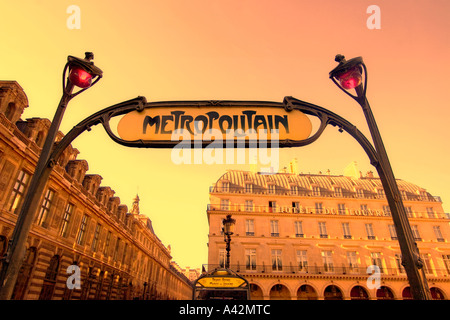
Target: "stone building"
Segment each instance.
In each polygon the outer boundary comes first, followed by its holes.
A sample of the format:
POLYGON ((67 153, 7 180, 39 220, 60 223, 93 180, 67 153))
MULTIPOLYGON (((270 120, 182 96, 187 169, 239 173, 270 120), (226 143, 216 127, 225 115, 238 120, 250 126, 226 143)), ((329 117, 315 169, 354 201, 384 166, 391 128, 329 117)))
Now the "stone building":
MULTIPOLYGON (((77 159, 78 150, 69 145, 56 164, 48 182, 27 241, 26 255, 13 294, 13 299, 191 299, 192 286, 189 280, 172 265, 170 249, 163 244, 153 230, 151 220, 139 212, 139 196, 134 201, 130 211, 121 201, 110 186, 101 186, 102 176, 88 173, 88 161, 77 159), (80 282, 75 281, 78 274, 80 282)), ((27 95, 16 81, 0 81, 0 256, 4 257, 16 223, 19 210, 51 122, 47 119, 35 118, 21 120, 21 116, 28 103, 27 95)), ((64 135, 59 131, 57 141, 64 135)))
MULTIPOLYGON (((231 251, 230 268, 246 278, 251 286, 252 299, 411 299, 408 280, 401 262, 401 253, 389 207, 380 180, 370 173, 364 177, 355 169, 352 176, 324 174, 297 174, 294 163, 286 172, 274 174, 261 174, 257 172, 229 170, 211 188, 207 214, 209 223, 208 270, 224 265, 226 253, 221 220, 231 214, 236 221, 234 233, 231 238, 231 251), (375 270, 379 272, 375 277, 371 277, 375 270)), ((428 284, 434 299, 450 299, 450 215, 444 212, 441 200, 415 184, 399 180, 398 184, 414 235, 420 251, 428 284)))

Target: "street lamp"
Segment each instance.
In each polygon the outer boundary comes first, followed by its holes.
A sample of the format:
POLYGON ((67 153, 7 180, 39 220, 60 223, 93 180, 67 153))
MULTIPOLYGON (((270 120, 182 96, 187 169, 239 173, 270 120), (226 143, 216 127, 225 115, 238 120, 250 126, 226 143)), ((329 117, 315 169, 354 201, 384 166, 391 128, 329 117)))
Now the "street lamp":
POLYGON ((377 160, 374 164, 380 177, 391 212, 399 242, 402 255, 402 262, 408 277, 412 294, 414 299, 423 300, 431 299, 431 296, 423 268, 423 262, 420 257, 419 251, 413 235, 396 181, 377 125, 366 96, 367 86, 367 70, 362 57, 357 57, 347 61, 343 55, 336 55, 335 61, 339 63, 329 74, 332 81, 343 91, 358 102, 362 108, 372 137, 377 156, 377 160))
POLYGON ((48 175, 43 175, 47 166, 64 113, 69 101, 74 97, 91 87, 99 81, 103 74, 102 70, 95 66, 91 60, 93 59, 93 53, 86 51, 84 59, 68 56, 67 62, 64 68, 62 81, 63 85, 63 94, 56 111, 45 141, 27 192, 21 207, 13 234, 11 238, 6 256, 3 260, 2 271, 0 278, 0 300, 6 300, 11 299, 18 274, 24 258, 27 238, 33 221, 34 215, 39 205, 39 202, 45 186, 48 179, 48 175), (74 87, 80 87, 79 91, 73 93, 74 87))
POLYGON ((223 226, 222 230, 224 235, 224 240, 226 243, 226 248, 227 254, 226 259, 225 268, 228 269, 230 264, 230 250, 231 236, 234 232, 234 228, 236 220, 232 218, 231 219, 231 215, 227 215, 226 217, 227 218, 222 220, 223 226))

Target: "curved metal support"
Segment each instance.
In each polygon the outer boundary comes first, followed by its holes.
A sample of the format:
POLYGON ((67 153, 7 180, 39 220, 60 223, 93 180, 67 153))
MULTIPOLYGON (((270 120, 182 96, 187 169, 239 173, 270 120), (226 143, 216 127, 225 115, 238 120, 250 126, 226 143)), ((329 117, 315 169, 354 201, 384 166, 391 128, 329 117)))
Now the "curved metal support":
POLYGON ((321 122, 319 129, 315 134, 306 140, 304 145, 309 144, 317 140, 320 136, 328 124, 334 126, 338 126, 340 131, 344 130, 347 132, 361 145, 368 156, 372 165, 377 167, 379 162, 377 154, 373 146, 370 142, 353 124, 331 111, 321 107, 289 96, 284 98, 283 103, 290 109, 296 109, 302 111, 303 113, 315 116, 319 118, 321 122))
POLYGON ((117 116, 136 110, 143 110, 144 106, 147 102, 146 98, 142 96, 116 104, 99 111, 85 119, 71 129, 55 147, 51 154, 47 163, 48 166, 53 166, 61 154, 69 145, 72 141, 85 131, 89 131, 91 127, 101 123, 110 137, 114 140, 113 136, 115 137, 110 128, 109 122, 112 117, 117 116))
MULTIPOLYGON (((308 115, 317 117, 320 121, 320 125, 317 131, 311 136, 306 139, 299 141, 292 141, 288 140, 280 141, 280 145, 284 147, 296 147, 308 145, 316 141, 322 135, 327 125, 338 126, 339 130, 348 132, 362 146, 369 158, 371 164, 377 167, 378 159, 375 149, 363 134, 352 124, 343 118, 327 109, 289 96, 284 98, 283 103, 273 102, 227 101, 215 102, 215 105, 230 107, 245 104, 255 104, 260 106, 285 108, 287 111, 298 110, 308 115)), ((124 140, 116 136, 112 131, 110 125, 110 120, 114 117, 122 115, 136 110, 141 111, 146 108, 157 107, 171 107, 196 104, 201 105, 206 105, 211 102, 204 101, 190 102, 177 101, 175 102, 155 102, 147 103, 146 97, 137 97, 137 98, 122 102, 104 109, 88 117, 72 128, 56 146, 51 154, 48 162, 48 166, 52 167, 62 153, 76 137, 93 126, 101 123, 109 137, 117 143, 130 147, 147 147, 146 142, 141 140, 131 141, 124 140)), ((159 147, 167 147, 165 144, 159 147)))

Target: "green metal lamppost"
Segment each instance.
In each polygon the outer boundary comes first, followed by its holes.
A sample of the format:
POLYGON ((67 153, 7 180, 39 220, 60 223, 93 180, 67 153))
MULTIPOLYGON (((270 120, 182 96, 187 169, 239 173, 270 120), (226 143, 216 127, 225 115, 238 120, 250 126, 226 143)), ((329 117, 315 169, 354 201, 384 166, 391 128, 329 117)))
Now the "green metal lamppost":
POLYGON ((399 242, 402 255, 402 264, 404 267, 410 284, 411 292, 414 299, 423 300, 431 299, 431 295, 428 286, 418 248, 413 235, 396 181, 377 125, 366 96, 367 86, 367 70, 362 57, 353 58, 347 61, 343 55, 337 55, 335 61, 339 63, 329 74, 332 81, 343 91, 359 103, 365 115, 368 126, 370 130, 377 157, 377 161, 373 164, 376 168, 382 182, 391 212, 399 242), (351 92, 354 88, 355 92, 351 92))
POLYGON ((11 238, 6 256, 2 261, 2 271, 0 277, 0 300, 6 300, 11 299, 20 268, 24 258, 27 238, 33 222, 34 214, 39 206, 39 202, 49 176, 50 170, 47 169, 50 156, 54 147, 56 136, 60 126, 66 108, 70 100, 82 92, 91 87, 99 81, 103 74, 102 70, 95 66, 91 60, 93 59, 93 53, 87 51, 84 59, 69 56, 63 71, 63 94, 56 111, 52 122, 48 132, 29 187, 19 212, 17 222, 11 238), (74 93, 73 91, 76 86, 81 89, 74 93))

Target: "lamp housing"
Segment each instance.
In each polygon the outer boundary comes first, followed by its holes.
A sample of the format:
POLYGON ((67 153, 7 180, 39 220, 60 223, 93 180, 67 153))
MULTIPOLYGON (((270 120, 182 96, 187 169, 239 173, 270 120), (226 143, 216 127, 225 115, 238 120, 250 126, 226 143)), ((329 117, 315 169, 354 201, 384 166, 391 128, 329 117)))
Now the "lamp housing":
POLYGON ((223 223, 224 234, 227 235, 232 235, 234 232, 234 228, 236 220, 232 218, 231 219, 231 215, 227 215, 226 219, 223 219, 222 223, 223 223))

